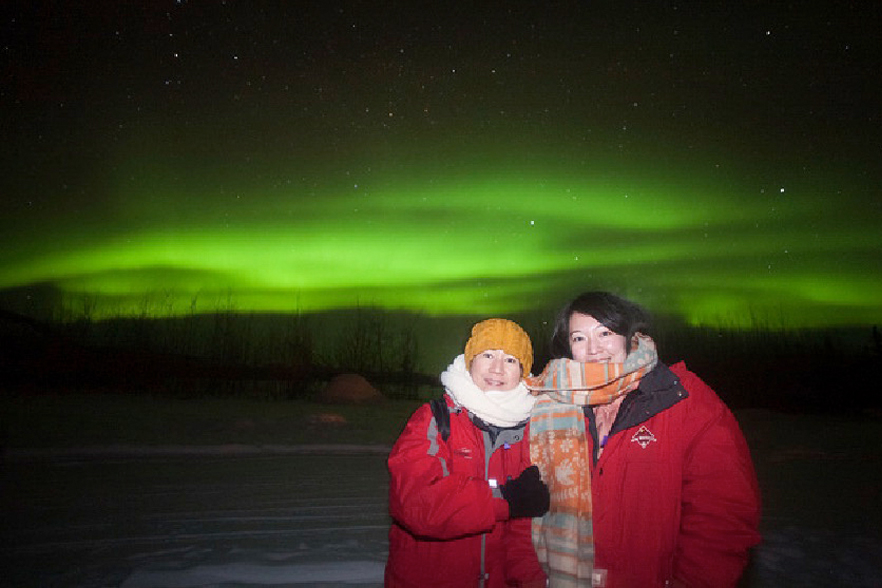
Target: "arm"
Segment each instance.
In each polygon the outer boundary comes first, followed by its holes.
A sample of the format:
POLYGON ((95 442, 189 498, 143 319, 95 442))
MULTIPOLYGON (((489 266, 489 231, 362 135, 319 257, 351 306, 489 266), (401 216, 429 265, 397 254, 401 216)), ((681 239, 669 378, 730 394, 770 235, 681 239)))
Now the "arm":
MULTIPOLYGON (((537 554, 532 542, 532 518, 527 517, 509 519, 504 525, 505 567, 507 580, 510 585, 522 588, 546 588, 547 577, 538 560, 537 554)), ((524 441, 518 444, 520 455, 520 468, 525 469, 531 466, 531 460, 528 441, 529 437, 529 424, 524 433, 524 441)), ((549 505, 547 502, 544 507, 546 512, 549 505)))
POLYGON ((505 522, 504 539, 506 564, 505 566, 507 579, 510 585, 524 587, 546 587, 546 576, 540 564, 535 550, 532 543, 532 518, 516 518, 505 522))
POLYGON ((689 416, 690 424, 697 427, 686 454, 681 501, 681 520, 674 565, 674 579, 686 586, 735 586, 748 561, 749 549, 760 541, 758 531, 760 500, 757 480, 747 444, 734 416, 710 389, 692 373, 682 376, 683 383, 696 400, 707 400, 689 416))
MULTIPOLYGON (((424 405, 417 410, 408 422, 393 448, 388 461, 390 476, 390 514, 395 521, 415 535, 437 539, 448 539, 491 531, 497 521, 508 519, 508 506, 505 500, 492 496, 488 482, 471 471, 456 471, 450 449, 438 433, 428 405, 424 405)), ((451 418, 451 428, 463 425, 463 419, 451 418)), ((473 425, 466 420, 467 427, 473 425)))

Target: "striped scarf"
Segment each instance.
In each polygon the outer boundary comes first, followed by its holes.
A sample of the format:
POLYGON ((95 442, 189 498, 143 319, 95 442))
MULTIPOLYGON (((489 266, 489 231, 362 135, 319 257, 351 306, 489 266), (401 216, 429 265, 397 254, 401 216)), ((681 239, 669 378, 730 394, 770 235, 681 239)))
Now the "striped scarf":
POLYGON ((532 412, 530 424, 530 450, 532 462, 538 466, 551 494, 551 505, 548 513, 541 518, 534 518, 532 528, 533 544, 549 578, 549 588, 578 588, 602 584, 602 571, 594 569, 594 552, 590 472, 591 462, 586 435, 583 407, 610 403, 637 387, 641 378, 657 364, 655 343, 647 336, 637 335, 636 348, 630 352, 624 363, 582 363, 567 359, 552 359, 540 375, 527 379, 527 386, 539 396, 532 412))

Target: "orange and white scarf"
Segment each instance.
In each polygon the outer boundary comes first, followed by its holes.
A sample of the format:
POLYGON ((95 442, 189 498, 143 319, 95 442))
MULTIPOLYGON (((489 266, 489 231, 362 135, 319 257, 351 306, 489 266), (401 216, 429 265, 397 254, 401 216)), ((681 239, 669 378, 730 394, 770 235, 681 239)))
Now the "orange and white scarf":
POLYGON ((632 350, 624 363, 583 363, 568 359, 551 360, 540 375, 526 379, 528 388, 539 395, 533 409, 530 422, 530 446, 531 460, 539 469, 551 495, 550 510, 542 517, 533 519, 532 530, 533 544, 549 578, 549 588, 578 588, 602 584, 598 577, 602 572, 594 569, 594 552, 591 491, 591 462, 586 435, 583 407, 609 404, 637 387, 641 378, 656 365, 658 360, 655 345, 651 338, 638 334, 632 350))

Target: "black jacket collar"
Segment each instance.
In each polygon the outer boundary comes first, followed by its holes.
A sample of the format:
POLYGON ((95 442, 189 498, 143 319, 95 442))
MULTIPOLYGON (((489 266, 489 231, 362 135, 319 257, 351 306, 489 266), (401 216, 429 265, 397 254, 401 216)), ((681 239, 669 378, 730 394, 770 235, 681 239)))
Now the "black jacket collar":
MULTIPOLYGON (((659 362, 656 367, 644 376, 641 380, 638 388, 627 395, 623 401, 609 434, 610 436, 622 430, 636 426, 688 397, 688 393, 680 381, 678 376, 672 372, 668 366, 659 362)), ((597 433, 594 412, 590 406, 584 406, 584 412, 588 420, 590 433, 597 445, 597 433)))

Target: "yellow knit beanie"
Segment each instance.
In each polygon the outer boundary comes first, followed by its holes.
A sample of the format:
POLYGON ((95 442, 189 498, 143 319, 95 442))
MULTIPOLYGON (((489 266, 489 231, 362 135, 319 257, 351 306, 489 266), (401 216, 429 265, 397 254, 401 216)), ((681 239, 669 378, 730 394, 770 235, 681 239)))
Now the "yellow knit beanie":
POLYGON ((479 322, 472 327, 471 336, 466 345, 464 354, 467 368, 469 368, 472 360, 476 355, 486 350, 493 350, 500 349, 518 359, 522 367, 524 376, 529 375, 533 360, 533 351, 529 335, 516 323, 507 319, 493 318, 479 322))

